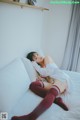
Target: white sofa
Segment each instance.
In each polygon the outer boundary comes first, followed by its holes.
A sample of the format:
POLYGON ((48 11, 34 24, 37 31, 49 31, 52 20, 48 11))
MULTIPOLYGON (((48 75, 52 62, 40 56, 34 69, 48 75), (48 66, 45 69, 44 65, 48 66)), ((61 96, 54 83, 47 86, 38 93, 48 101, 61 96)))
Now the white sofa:
MULTIPOLYGON (((0 112, 7 112, 8 114, 8 120, 11 120, 11 117, 15 115, 18 116, 24 115, 29 113, 30 112, 39 104, 42 99, 42 98, 36 95, 31 91, 29 90, 29 86, 32 81, 36 81, 35 80, 37 76, 35 71, 31 63, 28 59, 24 58, 18 58, 16 59, 2 69, 0 71, 0 112)), ((70 108, 70 111, 67 112, 65 111, 55 104, 54 104, 45 112, 36 120, 64 120, 65 118, 63 117, 66 117, 66 119, 67 120, 71 119, 71 115, 69 118, 69 116, 72 110, 79 104, 80 104, 80 95, 79 97, 80 89, 80 73, 72 72, 68 71, 64 71, 69 75, 70 75, 74 85, 74 89, 75 88, 72 95, 68 95, 67 98, 65 95, 61 96, 66 103, 70 108)), ((75 120, 77 120, 78 119, 74 119, 75 120)), ((73 114, 72 116, 73 117, 73 114)))

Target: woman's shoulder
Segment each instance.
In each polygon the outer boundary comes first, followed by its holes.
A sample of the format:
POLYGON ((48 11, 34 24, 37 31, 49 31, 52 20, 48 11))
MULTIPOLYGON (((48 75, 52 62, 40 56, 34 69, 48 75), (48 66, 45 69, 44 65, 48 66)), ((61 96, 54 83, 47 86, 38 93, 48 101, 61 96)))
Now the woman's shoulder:
POLYGON ((44 61, 45 65, 50 63, 54 63, 53 59, 49 56, 45 56, 44 59, 44 61))
POLYGON ((58 68, 58 67, 51 57, 50 56, 46 56, 45 55, 44 60, 45 65, 49 67, 50 66, 54 68, 58 68))
POLYGON ((43 58, 48 59, 52 58, 50 57, 52 56, 47 55, 43 58))

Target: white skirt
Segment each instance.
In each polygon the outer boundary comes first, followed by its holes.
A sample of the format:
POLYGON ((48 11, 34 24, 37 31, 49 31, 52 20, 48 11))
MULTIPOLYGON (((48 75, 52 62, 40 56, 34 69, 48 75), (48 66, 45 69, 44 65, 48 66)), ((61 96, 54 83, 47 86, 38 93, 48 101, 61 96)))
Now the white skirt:
POLYGON ((59 80, 63 82, 67 82, 67 87, 68 85, 67 90, 66 92, 71 93, 73 88, 72 81, 69 75, 64 72, 58 68, 58 66, 54 63, 50 63, 49 65, 48 63, 46 67, 49 73, 50 77, 54 78, 55 79, 59 80))

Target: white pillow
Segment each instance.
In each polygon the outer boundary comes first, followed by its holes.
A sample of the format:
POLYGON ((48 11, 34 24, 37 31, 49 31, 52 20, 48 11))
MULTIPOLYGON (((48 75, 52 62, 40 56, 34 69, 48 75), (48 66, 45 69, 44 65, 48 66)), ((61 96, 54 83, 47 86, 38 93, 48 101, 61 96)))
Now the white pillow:
POLYGON ((22 58, 22 60, 27 71, 30 78, 32 82, 36 80, 37 76, 37 73, 32 64, 31 61, 26 58, 22 58))
POLYGON ((30 80, 25 68, 23 62, 19 59, 17 59, 15 60, 8 65, 4 68, 1 70, 0 71, 0 111, 4 111, 9 113, 18 101, 24 94, 26 92, 27 92, 28 89, 30 84, 30 80))

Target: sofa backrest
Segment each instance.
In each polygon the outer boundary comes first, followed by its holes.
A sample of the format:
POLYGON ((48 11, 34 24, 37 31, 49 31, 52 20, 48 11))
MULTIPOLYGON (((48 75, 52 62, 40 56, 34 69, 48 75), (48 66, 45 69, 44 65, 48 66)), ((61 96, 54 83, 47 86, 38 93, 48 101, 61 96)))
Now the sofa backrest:
POLYGON ((31 82, 27 72, 21 59, 16 59, 13 61, 8 65, 2 69, 0 71, 0 111, 4 112, 8 112, 9 113, 13 108, 20 98, 26 93, 29 88, 29 86, 31 82))
POLYGON ((31 62, 31 61, 26 58, 22 58, 22 60, 26 69, 26 71, 27 71, 30 78, 31 82, 35 81, 38 75, 31 62))

